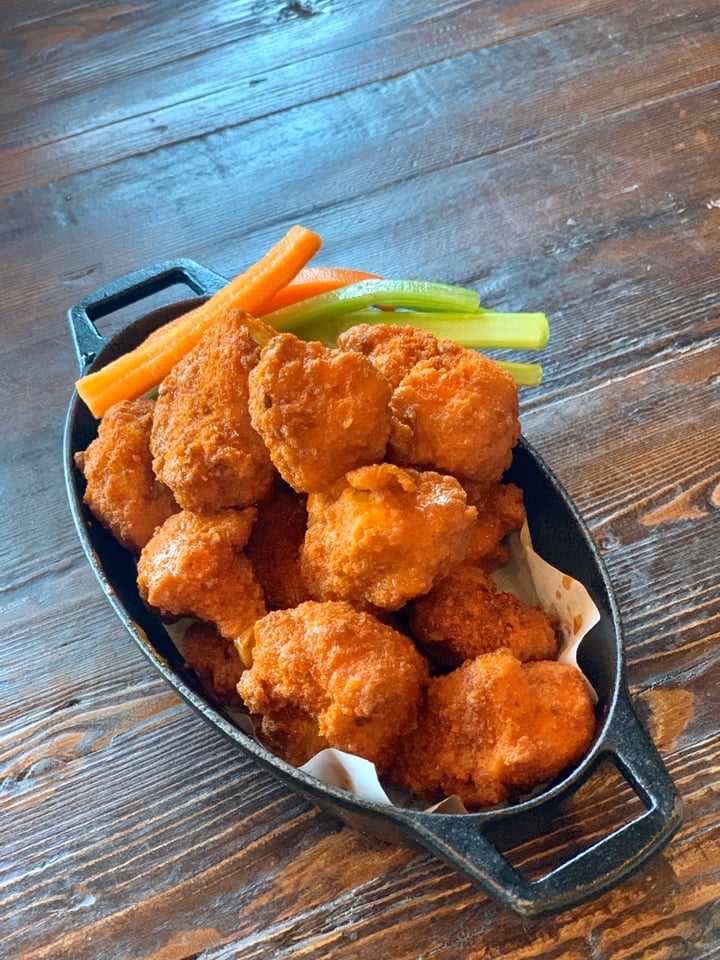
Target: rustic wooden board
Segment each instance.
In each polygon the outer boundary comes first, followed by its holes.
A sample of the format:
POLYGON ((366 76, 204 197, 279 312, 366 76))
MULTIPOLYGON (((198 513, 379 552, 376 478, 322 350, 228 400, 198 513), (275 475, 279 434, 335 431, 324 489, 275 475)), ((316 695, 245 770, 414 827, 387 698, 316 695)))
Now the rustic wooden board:
MULTIPOLYGON (((717 3, 621 0, 354 3, 337 0, 133 4, 6 0, 0 11, 0 256, 3 276, 0 400, 10 414, 0 420, 2 662, 0 666, 0 956, 29 958, 188 960, 314 958, 419 960, 642 957, 710 959, 719 956, 718 701, 718 474, 720 16, 717 3), (317 261, 468 284, 497 309, 546 310, 552 322, 543 386, 521 393, 524 431, 573 495, 604 555, 625 626, 631 696, 684 798, 685 822, 670 845, 617 888, 558 917, 521 921, 432 856, 370 840, 311 807, 218 735, 164 685, 113 615, 80 550, 64 491, 60 438, 77 368, 64 318, 69 305, 123 272, 179 255, 192 257, 228 276, 240 271, 295 221, 318 230, 326 241, 317 261)), ((639 801, 613 769, 604 769, 578 793, 549 810, 543 837, 497 837, 512 862, 532 877, 636 814, 639 801)), ((133 315, 131 310, 103 322, 108 334, 133 315)))

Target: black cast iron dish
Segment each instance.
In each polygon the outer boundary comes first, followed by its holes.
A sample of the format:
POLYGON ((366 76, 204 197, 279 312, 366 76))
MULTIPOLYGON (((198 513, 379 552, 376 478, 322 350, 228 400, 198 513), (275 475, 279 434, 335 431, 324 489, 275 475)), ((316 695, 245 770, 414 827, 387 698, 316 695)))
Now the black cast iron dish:
MULTIPOLYGON (((523 917, 554 912, 598 894, 626 876, 668 840, 681 820, 681 800, 656 750, 632 708, 624 677, 621 624, 603 563, 576 508, 547 466, 526 441, 520 441, 509 476, 523 489, 535 548, 548 562, 585 584, 600 611, 600 620, 580 646, 579 663, 599 695, 597 738, 587 757, 571 773, 536 796, 515 805, 471 814, 434 813, 396 808, 363 800, 341 789, 329 786, 278 759, 240 729, 206 698, 162 626, 138 598, 134 561, 91 516, 83 504, 84 479, 74 465, 74 453, 85 449, 96 434, 97 423, 75 393, 70 405, 66 424, 64 457, 68 494, 79 536, 89 561, 117 615, 162 675, 206 720, 313 803, 347 823, 388 841, 418 846, 435 853, 523 917), (517 836, 542 833, 543 806, 585 783, 603 758, 610 759, 643 803, 644 811, 538 879, 526 879, 515 869, 486 834, 491 828, 517 836)), ((137 345, 154 329, 194 304, 187 300, 148 313, 108 340, 94 326, 98 319, 179 283, 198 296, 208 296, 224 285, 226 279, 187 259, 155 265, 113 281, 74 306, 68 315, 82 374, 98 368, 137 345)))

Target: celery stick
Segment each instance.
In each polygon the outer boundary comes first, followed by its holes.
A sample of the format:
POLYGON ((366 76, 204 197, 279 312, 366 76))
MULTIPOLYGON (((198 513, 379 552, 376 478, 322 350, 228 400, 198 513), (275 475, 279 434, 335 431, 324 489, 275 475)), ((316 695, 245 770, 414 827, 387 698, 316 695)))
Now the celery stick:
POLYGON ((431 312, 477 312, 479 305, 479 295, 476 291, 452 285, 409 280, 367 280, 331 291, 264 315, 263 320, 279 332, 295 332, 298 327, 310 320, 320 323, 333 319, 346 313, 373 306, 399 307, 431 312))
MULTIPOLYGON (((476 291, 452 285, 410 280, 365 280, 297 303, 265 315, 262 319, 279 332, 291 332, 306 340, 317 340, 329 346, 335 345, 339 333, 359 323, 381 323, 414 326, 430 331, 440 338, 451 339, 463 346, 476 349, 541 349, 549 340, 549 323, 543 313, 499 313, 481 308, 479 295, 476 291)), ((542 380, 541 364, 503 361, 497 361, 521 386, 538 386, 542 380)))
POLYGON ((546 316, 540 313, 498 313, 481 309, 472 313, 430 313, 400 310, 394 311, 367 310, 355 311, 329 319, 317 319, 314 315, 294 328, 294 333, 305 340, 318 340, 329 346, 335 343, 340 333, 359 323, 412 326, 427 330, 439 338, 453 340, 462 346, 477 349, 540 349, 547 344, 549 337, 549 326, 546 316))
POLYGON ((546 316, 541 313, 499 313, 481 309, 477 315, 459 314, 437 314, 437 320, 433 314, 412 313, 405 315, 409 324, 428 330, 440 338, 452 339, 462 346, 479 349, 540 349, 547 345, 550 332, 546 316))
POLYGON ((496 360, 497 365, 510 374, 520 386, 538 386, 542 383, 543 373, 541 364, 504 361, 496 360))

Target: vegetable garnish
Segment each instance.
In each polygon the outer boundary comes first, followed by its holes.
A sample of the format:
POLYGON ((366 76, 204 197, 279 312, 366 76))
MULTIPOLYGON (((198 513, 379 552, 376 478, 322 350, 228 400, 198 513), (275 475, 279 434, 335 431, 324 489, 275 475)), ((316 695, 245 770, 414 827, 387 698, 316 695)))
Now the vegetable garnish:
POLYGON ((520 386, 536 387, 542 383, 543 373, 542 365, 535 363, 527 363, 496 360, 495 362, 515 379, 516 383, 520 386))
MULTIPOLYGON (((77 381, 77 392, 97 419, 117 402, 137 398, 155 389, 174 366, 228 310, 241 309, 247 316, 247 323, 258 343, 264 344, 274 332, 291 332, 301 338, 333 345, 341 332, 358 323, 381 323, 415 326, 471 349, 541 349, 549 340, 549 324, 543 313, 500 313, 482 308, 477 291, 454 285, 413 280, 386 280, 364 271, 338 267, 307 267, 308 262, 323 244, 319 235, 297 224, 255 263, 201 305, 161 327, 131 351, 77 381)), ((538 386, 543 378, 540 364, 498 361, 515 379, 519 385, 538 386)))
MULTIPOLYGON (((292 327, 292 331, 302 339, 319 341, 331 347, 342 332, 357 324, 376 323, 404 326, 408 325, 428 331, 441 339, 451 339, 462 346, 475 349, 541 349, 549 341, 549 326, 546 316, 540 313, 499 313, 482 309, 466 313, 408 311, 370 308, 346 313, 333 317, 313 314, 304 322, 292 327)), ((274 315, 266 315, 263 319, 279 332, 287 332, 279 313, 274 315)))
POLYGON ((186 314, 169 329, 162 329, 131 351, 122 355, 99 370, 83 377, 75 383, 78 393, 95 417, 100 417, 116 402, 141 396, 159 384, 178 360, 188 352, 225 310, 236 307, 253 316, 259 316, 270 299, 291 281, 320 248, 322 241, 316 233, 296 224, 256 262, 203 304, 186 314))
POLYGON ((303 300, 352 284, 369 279, 381 279, 378 275, 359 270, 339 267, 310 266, 302 269, 292 281, 275 295, 264 309, 263 313, 272 312, 303 300))
MULTIPOLYGON (((465 347, 477 349, 540 349, 548 343, 550 333, 548 321, 544 313, 501 313, 481 308, 477 291, 457 286, 419 281, 393 280, 369 280, 336 289, 264 315, 264 321, 279 332, 293 332, 302 339, 319 341, 332 346, 340 333, 358 323, 380 323, 415 326, 426 330, 441 338, 451 339, 465 347)), ((539 364, 499 362, 521 385, 536 386, 542 381, 542 370, 539 364)))
POLYGON ((351 312, 370 307, 401 308, 430 312, 474 313, 479 309, 480 297, 476 291, 453 285, 412 280, 392 280, 383 279, 364 281, 334 290, 265 315, 263 320, 280 332, 292 332, 302 337, 302 331, 306 323, 325 322, 351 312))

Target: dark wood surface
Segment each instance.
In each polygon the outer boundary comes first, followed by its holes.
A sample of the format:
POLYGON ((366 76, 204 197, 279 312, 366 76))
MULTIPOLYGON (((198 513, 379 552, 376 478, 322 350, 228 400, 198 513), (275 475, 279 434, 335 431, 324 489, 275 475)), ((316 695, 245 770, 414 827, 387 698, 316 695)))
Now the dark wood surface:
MULTIPOLYGON (((708 958, 720 956, 718 769, 719 486, 718 451, 720 328, 720 8, 715 0, 500 0, 491 3, 351 0, 131 3, 4 0, 0 8, 0 178, 1 350, 2 658, 0 665, 0 957, 171 960, 243 958, 447 960, 451 958, 708 958), (325 238, 317 262, 472 285, 497 309, 546 311, 553 326, 542 387, 522 390, 523 428, 575 499, 603 553, 624 619, 630 695, 684 799, 685 821, 669 845, 611 891, 551 918, 521 920, 434 857, 374 841, 319 812, 210 729, 160 679, 117 621, 81 552, 64 490, 61 440, 77 367, 66 324, 67 307, 111 279, 148 263, 187 255, 226 275, 238 273, 296 221, 325 238)), ((633 794, 601 773, 570 802, 571 821, 516 845, 514 859, 543 871, 551 848, 610 828, 632 808, 633 794)))

